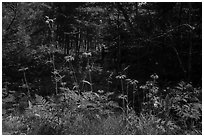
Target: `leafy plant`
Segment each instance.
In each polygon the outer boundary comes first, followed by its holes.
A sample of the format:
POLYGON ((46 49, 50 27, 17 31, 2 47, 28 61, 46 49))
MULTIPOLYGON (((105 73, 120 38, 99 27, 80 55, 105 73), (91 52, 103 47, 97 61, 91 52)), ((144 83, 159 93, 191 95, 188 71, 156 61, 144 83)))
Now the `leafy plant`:
MULTIPOLYGON (((194 124, 199 121, 201 120, 202 112, 202 104, 200 99, 199 101, 199 97, 201 94, 201 90, 199 89, 193 88, 193 86, 191 84, 183 82, 180 82, 176 88, 170 93, 171 97, 173 98, 171 106, 172 111, 176 113, 176 116, 176 119, 177 122, 182 124, 182 127, 187 128, 195 128, 195 126, 194 124), (177 119, 177 117, 179 117, 179 119, 177 119)), ((196 124, 196 125, 200 125, 201 124, 196 124)))

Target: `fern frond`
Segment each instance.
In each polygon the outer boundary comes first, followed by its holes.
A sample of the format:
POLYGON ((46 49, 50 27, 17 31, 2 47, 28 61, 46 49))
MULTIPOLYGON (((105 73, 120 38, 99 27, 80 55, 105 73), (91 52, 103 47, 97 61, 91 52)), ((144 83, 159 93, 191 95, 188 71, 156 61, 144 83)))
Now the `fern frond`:
POLYGON ((45 101, 47 100, 43 98, 43 97, 36 94, 35 95, 36 100, 35 98, 35 100, 37 105, 39 105, 46 106, 48 103, 48 101, 45 101))

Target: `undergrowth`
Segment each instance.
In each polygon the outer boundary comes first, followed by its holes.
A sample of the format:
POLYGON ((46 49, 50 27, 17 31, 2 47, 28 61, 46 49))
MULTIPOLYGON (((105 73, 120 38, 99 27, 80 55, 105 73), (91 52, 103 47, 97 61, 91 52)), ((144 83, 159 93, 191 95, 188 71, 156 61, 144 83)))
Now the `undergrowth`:
MULTIPOLYGON (((26 99, 27 105, 23 113, 19 113, 18 106, 10 113, 4 113, 2 126, 3 134, 48 135, 104 135, 156 135, 192 134, 202 134, 201 130, 202 126, 201 120, 202 114, 201 100, 198 99, 201 94, 201 89, 192 88, 192 85, 184 82, 179 83, 177 87, 171 88, 161 89, 157 86, 156 79, 153 78, 144 85, 134 88, 138 93, 142 89, 144 93, 148 93, 146 95, 147 99, 143 102, 142 107, 143 108, 139 115, 135 113, 134 108, 123 101, 122 106, 121 106, 116 102, 108 98, 115 93, 100 91, 100 90, 96 92, 88 91, 80 93, 78 90, 70 89, 67 87, 61 87, 59 95, 54 95, 46 98, 36 94, 31 100, 26 99)), ((127 101, 127 97, 122 98, 122 99, 127 101)), ((121 94, 125 96, 125 90, 121 94)))

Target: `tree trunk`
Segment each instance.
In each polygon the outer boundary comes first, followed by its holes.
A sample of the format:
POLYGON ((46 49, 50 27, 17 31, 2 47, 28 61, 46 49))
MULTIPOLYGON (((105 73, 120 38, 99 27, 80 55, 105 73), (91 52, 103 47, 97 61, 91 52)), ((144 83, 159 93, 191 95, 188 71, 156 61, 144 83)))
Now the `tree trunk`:
POLYGON ((118 68, 117 72, 121 71, 121 51, 120 38, 120 22, 119 21, 120 17, 120 13, 118 9, 117 25, 118 33, 118 38, 117 45, 118 43, 117 47, 118 45, 118 51, 117 64, 118 68))
MULTIPOLYGON (((192 61, 192 30, 190 30, 189 35, 189 48, 188 63, 188 79, 187 79, 189 83, 191 79, 191 75, 192 61)), ((191 23, 191 14, 192 6, 190 2, 189 3, 189 16, 188 20, 189 18, 188 22, 189 26, 191 23)))

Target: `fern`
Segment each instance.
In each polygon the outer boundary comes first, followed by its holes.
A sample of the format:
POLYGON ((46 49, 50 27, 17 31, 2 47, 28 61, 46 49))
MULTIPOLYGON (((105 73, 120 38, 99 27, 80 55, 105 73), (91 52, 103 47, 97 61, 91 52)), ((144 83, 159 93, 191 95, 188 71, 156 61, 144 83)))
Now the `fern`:
POLYGON ((172 99, 172 103, 169 105, 171 110, 177 114, 171 118, 175 119, 183 128, 187 128, 188 127, 195 122, 201 120, 202 112, 202 104, 200 100, 199 99, 199 94, 200 94, 196 88, 193 88, 191 84, 183 82, 180 82, 172 91, 171 93, 170 91, 170 95, 172 99), (188 121, 190 120, 192 122, 190 122, 191 124, 189 126, 188 121))
POLYGON ((46 106, 48 105, 48 101, 45 101, 47 100, 43 98, 43 97, 36 94, 35 95, 35 99, 36 105, 45 106, 46 106))
POLYGON ((35 95, 35 104, 30 107, 26 110, 26 116, 29 117, 35 117, 42 121, 44 123, 49 123, 47 124, 54 128, 60 127, 58 126, 63 123, 62 122, 62 121, 59 114, 60 114, 60 112, 57 108, 57 105, 55 103, 51 103, 41 96, 37 95, 35 95))

